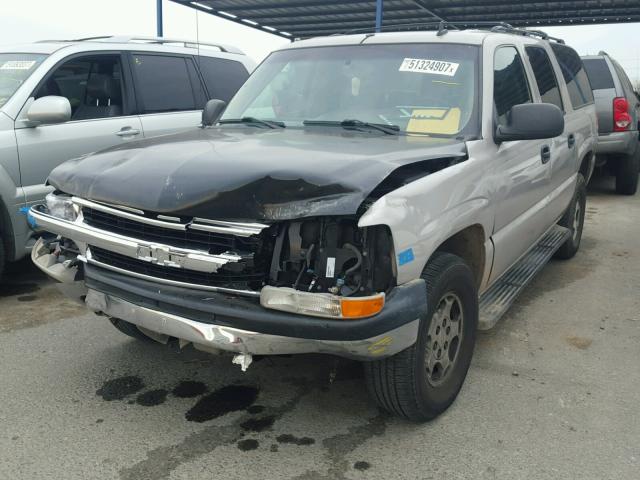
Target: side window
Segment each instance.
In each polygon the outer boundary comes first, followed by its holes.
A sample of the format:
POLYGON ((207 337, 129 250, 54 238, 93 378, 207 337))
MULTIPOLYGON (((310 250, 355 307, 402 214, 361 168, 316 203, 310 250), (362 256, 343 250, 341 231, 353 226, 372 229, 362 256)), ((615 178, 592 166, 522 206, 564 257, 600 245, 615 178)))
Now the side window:
POLYGON ((199 59, 199 64, 210 98, 220 99, 228 102, 243 84, 250 75, 242 63, 232 60, 201 56, 199 59))
POLYGON ((136 93, 143 105, 143 113, 159 113, 163 112, 196 110, 202 107, 202 103, 193 87, 194 80, 189 73, 189 63, 191 59, 178 56, 169 56, 145 54, 133 54, 133 68, 136 81, 136 93))
POLYGON ((583 59, 583 63, 593 90, 606 89, 611 89, 615 88, 614 80, 608 65, 604 58, 595 58, 591 59, 583 59))
POLYGON ((571 102, 574 108, 579 108, 594 101, 592 89, 583 64, 581 59, 573 49, 564 45, 552 42, 551 46, 561 68, 565 82, 566 82, 571 102))
POLYGON ((506 47, 501 47, 496 50, 494 58, 494 102, 497 115, 497 121, 501 124, 506 124, 506 117, 508 113, 514 105, 526 103, 531 103, 531 95, 524 67, 520 56, 515 47, 510 46, 506 47))
POLYGON ((560 92, 557 80, 550 60, 544 48, 538 47, 525 47, 526 53, 532 67, 538 88, 541 96, 542 102, 553 104, 564 110, 560 92))
POLYGON ((122 69, 119 55, 94 55, 96 56, 78 57, 70 60, 57 67, 34 94, 35 98, 50 95, 64 96, 68 99, 72 108, 72 120, 82 120, 114 117, 122 115, 123 109, 122 78, 122 69))

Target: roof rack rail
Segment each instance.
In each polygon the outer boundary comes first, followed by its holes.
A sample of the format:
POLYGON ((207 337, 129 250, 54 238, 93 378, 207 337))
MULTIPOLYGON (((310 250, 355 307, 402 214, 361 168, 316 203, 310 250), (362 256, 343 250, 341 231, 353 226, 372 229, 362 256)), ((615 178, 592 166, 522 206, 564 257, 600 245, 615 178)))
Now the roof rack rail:
POLYGON ((524 36, 532 37, 536 37, 540 38, 544 40, 552 40, 558 42, 556 43, 565 44, 565 41, 562 39, 548 35, 546 32, 539 30, 530 30, 519 28, 514 27, 508 24, 503 25, 497 25, 492 28, 491 31, 501 33, 509 33, 524 36))
MULTIPOLYGON (((488 30, 498 33, 509 33, 524 36, 537 37, 546 40, 552 40, 562 44, 566 43, 561 38, 553 37, 542 31, 538 30, 528 30, 515 27, 508 23, 499 21, 450 22, 446 21, 435 21, 431 22, 411 23, 387 25, 380 27, 379 31, 397 31, 400 29, 420 29, 435 30, 437 26, 438 37, 448 33, 448 27, 458 30, 477 27, 492 27, 488 30)), ((371 28, 358 28, 339 33, 335 33, 330 36, 334 36, 357 33, 364 33, 373 35, 377 32, 371 30, 371 28)))
MULTIPOLYGON (((381 26, 379 30, 381 31, 395 31, 399 29, 424 29, 437 30, 440 35, 444 34, 448 31, 447 27, 451 27, 456 30, 460 30, 468 27, 479 26, 502 26, 510 28, 514 28, 506 22, 489 21, 467 22, 469 23, 459 22, 452 22, 441 20, 437 21, 425 22, 408 23, 385 25, 381 26)), ((377 33, 369 27, 346 30, 346 31, 332 34, 329 36, 335 36, 356 33, 377 33)))
POLYGON ((244 52, 235 47, 224 44, 217 43, 201 42, 190 40, 161 37, 133 36, 126 36, 106 35, 104 36, 97 36, 66 40, 46 40, 40 41, 37 43, 58 42, 69 42, 67 43, 98 41, 108 43, 137 43, 160 44, 177 44, 187 48, 195 48, 204 46, 217 48, 223 53, 244 54, 244 52))

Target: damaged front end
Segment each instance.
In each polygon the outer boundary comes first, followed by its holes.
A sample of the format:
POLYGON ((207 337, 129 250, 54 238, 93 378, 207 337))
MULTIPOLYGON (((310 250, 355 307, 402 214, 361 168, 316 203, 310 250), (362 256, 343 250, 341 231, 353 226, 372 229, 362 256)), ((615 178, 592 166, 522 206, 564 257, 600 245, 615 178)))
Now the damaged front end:
POLYGON ((262 307, 329 318, 360 318, 376 314, 383 308, 385 295, 395 284, 393 244, 389 230, 384 226, 358 228, 356 216, 320 217, 264 224, 206 220, 153 215, 60 194, 52 194, 47 197, 47 205, 35 206, 29 215, 42 228, 60 235, 55 239, 40 239, 32 255, 34 263, 56 280, 66 284, 82 280, 82 265, 86 264, 164 284, 250 297, 260 297, 262 307))
POLYGON ((63 294, 77 302, 83 304, 87 293, 87 288, 84 282, 82 270, 82 265, 78 257, 79 252, 76 245, 71 240, 59 237, 49 237, 39 238, 31 250, 31 259, 37 267, 57 282, 56 286, 63 294))
POLYGON ((147 336, 162 343, 175 342, 181 347, 191 342, 196 348, 211 352, 234 352, 236 362, 246 369, 253 355, 304 353, 328 353, 355 359, 366 360, 393 355, 415 342, 420 315, 426 303, 424 284, 420 279, 397 287, 392 238, 387 226, 358 228, 356 216, 317 217, 260 224, 173 217, 136 211, 130 208, 103 204, 58 193, 49 197, 47 204, 34 207, 30 210, 31 220, 43 229, 58 234, 58 238, 39 241, 32 255, 34 262, 44 271, 67 287, 94 312, 131 323, 147 336))

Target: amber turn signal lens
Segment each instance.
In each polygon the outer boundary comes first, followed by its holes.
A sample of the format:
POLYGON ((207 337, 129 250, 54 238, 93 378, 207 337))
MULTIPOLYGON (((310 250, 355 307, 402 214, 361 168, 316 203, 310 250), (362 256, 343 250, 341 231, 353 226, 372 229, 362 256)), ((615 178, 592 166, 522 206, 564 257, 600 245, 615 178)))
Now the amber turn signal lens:
POLYGON ((341 299, 341 311, 343 319, 357 319, 372 316, 380 312, 384 306, 385 302, 385 297, 383 293, 375 296, 358 299, 359 298, 347 298, 341 299))

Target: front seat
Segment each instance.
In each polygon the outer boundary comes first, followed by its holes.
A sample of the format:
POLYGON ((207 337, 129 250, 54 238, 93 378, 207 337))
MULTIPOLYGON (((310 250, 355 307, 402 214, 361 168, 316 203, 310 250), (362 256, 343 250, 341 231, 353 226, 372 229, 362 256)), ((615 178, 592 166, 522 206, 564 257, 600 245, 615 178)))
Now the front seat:
POLYGON ((121 95, 120 88, 116 83, 111 76, 100 74, 94 74, 89 79, 87 83, 85 97, 85 102, 79 106, 73 116, 74 120, 115 117, 122 114, 121 101, 120 99, 121 95))

